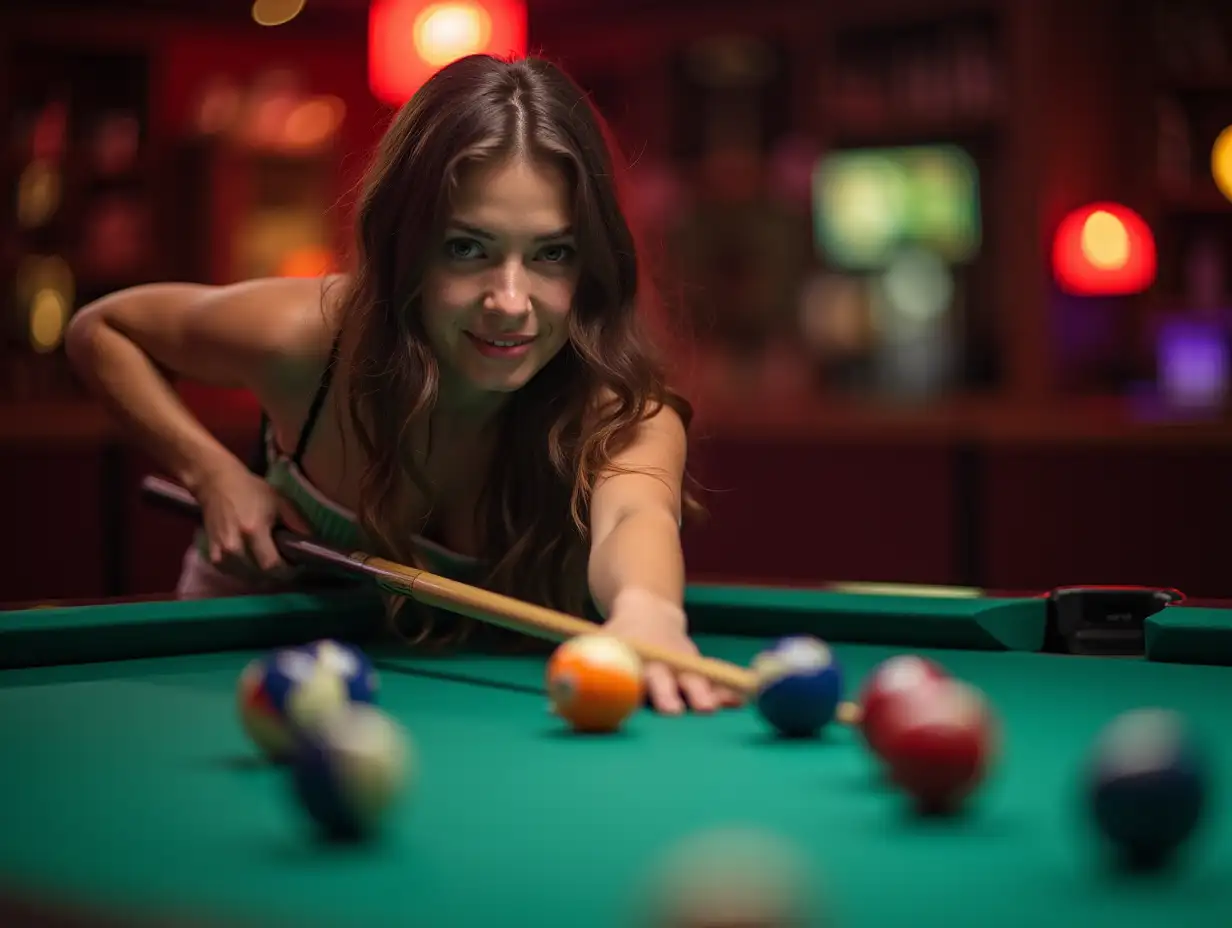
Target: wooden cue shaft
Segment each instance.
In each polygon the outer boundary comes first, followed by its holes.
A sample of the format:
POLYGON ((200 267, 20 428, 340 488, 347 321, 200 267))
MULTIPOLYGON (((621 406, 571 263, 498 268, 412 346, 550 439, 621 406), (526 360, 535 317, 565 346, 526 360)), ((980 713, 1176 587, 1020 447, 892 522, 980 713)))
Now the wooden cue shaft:
MULTIPOLYGON (((370 577, 384 589, 434 607, 547 640, 564 641, 581 635, 605 633, 600 625, 587 620, 362 552, 344 552, 281 528, 274 531, 274 542, 288 562, 325 567, 370 577)), ((726 661, 671 651, 638 641, 623 639, 644 660, 662 663, 677 672, 694 674, 749 696, 756 690, 756 675, 751 671, 726 661)), ((149 497, 199 519, 200 505, 187 489, 163 478, 148 476, 142 480, 142 491, 149 497)), ((859 709, 851 703, 842 703, 837 714, 840 721, 850 725, 858 720, 859 709)))
MULTIPOLYGON (((409 597, 421 603, 546 640, 561 641, 581 635, 602 633, 602 627, 594 622, 526 602, 362 552, 345 552, 310 540, 281 527, 273 533, 276 546, 288 562, 336 569, 347 573, 366 575, 387 591, 409 597)), ((746 693, 756 688, 755 674, 729 662, 669 651, 638 642, 627 642, 644 660, 660 662, 679 672, 691 672, 746 693)), ((142 482, 143 493, 184 513, 200 518, 199 504, 188 490, 168 480, 148 475, 142 482)))
MULTIPOLYGON (((358 554, 352 555, 380 573, 378 582, 390 591, 407 595, 419 602, 551 641, 563 641, 583 635, 604 633, 602 626, 587 620, 373 556, 358 554)), ((643 660, 663 663, 678 672, 694 673, 716 683, 750 694, 756 687, 756 676, 750 671, 730 663, 700 656, 683 654, 634 640, 624 640, 643 660)))

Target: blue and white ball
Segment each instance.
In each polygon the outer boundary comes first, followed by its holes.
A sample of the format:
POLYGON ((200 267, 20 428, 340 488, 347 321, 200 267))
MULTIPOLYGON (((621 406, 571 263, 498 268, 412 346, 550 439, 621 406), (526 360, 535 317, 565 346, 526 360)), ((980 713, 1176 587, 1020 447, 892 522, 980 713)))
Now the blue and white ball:
POLYGON ((1120 714, 1102 731, 1096 743, 1087 786, 1087 801, 1096 827, 1117 852, 1121 863, 1137 868, 1157 867, 1167 862, 1195 831, 1205 810, 1209 788, 1209 772, 1199 744, 1183 718, 1175 712, 1161 709, 1140 709, 1120 714))
POLYGON ((332 715, 321 726, 300 736, 292 769, 294 789, 299 804, 326 837, 335 840, 360 840, 372 837, 412 780, 414 758, 410 738, 399 724, 374 706, 356 703, 332 715))
POLYGON ((312 656, 323 671, 338 676, 346 687, 350 702, 370 704, 377 703, 379 688, 379 678, 370 660, 360 649, 331 639, 323 639, 306 646, 305 650, 312 656))
POLYGON ((757 680, 755 704, 762 717, 780 734, 790 737, 808 737, 816 734, 833 720, 842 698, 843 682, 841 669, 830 648, 823 642, 811 636, 793 636, 781 640, 772 648, 762 652, 755 658, 752 668, 757 680))
POLYGON ((304 647, 277 649, 251 661, 240 675, 237 688, 237 701, 242 727, 250 739, 268 759, 278 762, 288 760, 294 748, 296 732, 317 726, 329 715, 352 703, 370 703, 376 700, 378 686, 377 677, 366 657, 356 649, 331 641, 319 641, 304 647))

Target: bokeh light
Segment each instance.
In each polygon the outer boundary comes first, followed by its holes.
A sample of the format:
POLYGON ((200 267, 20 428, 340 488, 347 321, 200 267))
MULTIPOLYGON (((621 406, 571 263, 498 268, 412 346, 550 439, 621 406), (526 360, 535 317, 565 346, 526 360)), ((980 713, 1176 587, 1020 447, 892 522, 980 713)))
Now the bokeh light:
POLYGON ((1051 258, 1054 278, 1063 292, 1073 295, 1088 296, 1126 295, 1141 292, 1154 282, 1157 266, 1156 247, 1152 231, 1139 214, 1124 205, 1110 202, 1087 204, 1069 213, 1058 226, 1053 242, 1051 258))
POLYGON ((913 245, 931 248, 945 260, 954 264, 968 262, 980 250, 981 226, 978 171, 972 159, 958 146, 936 146, 849 150, 823 155, 814 172, 814 217, 818 249, 830 264, 847 269, 882 270, 899 248, 913 245))
POLYGON ((1213 178, 1218 188, 1225 197, 1232 201, 1232 124, 1220 131, 1212 148, 1211 157, 1211 169, 1213 178))
POLYGON ((492 28, 491 15, 482 7, 473 3, 439 3, 425 9, 415 21, 414 35, 415 47, 424 61, 436 67, 441 67, 460 57, 482 51, 490 40, 492 28))
POLYGON ((1105 210, 1095 210, 1083 222, 1080 241, 1082 253, 1093 266, 1104 269, 1122 269, 1130 258, 1130 246, 1129 235, 1124 223, 1114 215, 1105 210))
POLYGON ((296 18, 303 11, 305 4, 305 0, 256 0, 253 4, 251 14, 254 21, 258 24, 264 26, 275 26, 282 25, 296 18))

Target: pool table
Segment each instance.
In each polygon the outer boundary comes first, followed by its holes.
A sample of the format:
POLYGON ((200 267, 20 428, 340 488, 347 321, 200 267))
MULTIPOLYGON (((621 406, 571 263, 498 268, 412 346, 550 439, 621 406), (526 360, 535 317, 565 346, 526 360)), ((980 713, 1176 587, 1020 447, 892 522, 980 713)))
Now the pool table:
POLYGON ((689 590, 690 615, 703 652, 742 664, 778 634, 809 632, 832 642, 852 694, 873 664, 903 650, 927 654, 985 691, 1003 724, 1004 755, 966 811, 952 818, 920 819, 878 773, 855 731, 835 726, 810 741, 779 741, 750 708, 673 719, 638 712, 616 736, 575 737, 546 708, 543 652, 412 654, 381 637, 381 618, 370 597, 350 590, 192 602, 142 601, 5 610, 0 618, 0 880, 6 896, 0 924, 102 924, 364 926, 596 928, 647 924, 649 882, 662 853, 676 841, 713 826, 747 825, 779 833, 799 845, 829 924, 859 928, 977 925, 1070 928, 1227 925, 1232 914, 1232 809, 1219 798, 1232 781, 1232 741, 1227 736, 1232 694, 1232 609, 1173 605, 1146 620, 1145 653, 1115 658, 1049 653, 1047 597, 903 589, 859 590, 697 586, 689 590), (318 840, 292 800, 285 771, 258 762, 235 717, 234 692, 240 670, 261 649, 330 636, 363 644, 381 672, 381 704, 409 730, 417 757, 412 785, 375 842, 343 847, 318 840), (1217 800, 1174 869, 1154 876, 1125 876, 1109 866, 1081 808, 1084 764, 1095 733, 1119 711, 1146 705, 1179 708, 1208 741, 1217 800))

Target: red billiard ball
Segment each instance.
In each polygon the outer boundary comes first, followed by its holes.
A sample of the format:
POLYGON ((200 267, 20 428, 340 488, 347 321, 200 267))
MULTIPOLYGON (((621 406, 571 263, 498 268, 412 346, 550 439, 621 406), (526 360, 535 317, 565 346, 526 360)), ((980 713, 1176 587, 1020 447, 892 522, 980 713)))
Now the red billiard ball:
POLYGON ((905 654, 893 657, 877 665, 865 682, 860 698, 862 714, 860 730, 870 750, 877 756, 884 756, 882 731, 888 711, 896 701, 909 696, 918 689, 950 678, 948 672, 939 664, 922 656, 905 654))
POLYGON ((997 751, 998 742, 996 721, 985 697, 974 687, 952 679, 918 690, 910 697, 896 701, 888 710, 882 731, 884 755, 892 781, 914 799, 919 810, 928 813, 955 812, 983 781, 997 751))

